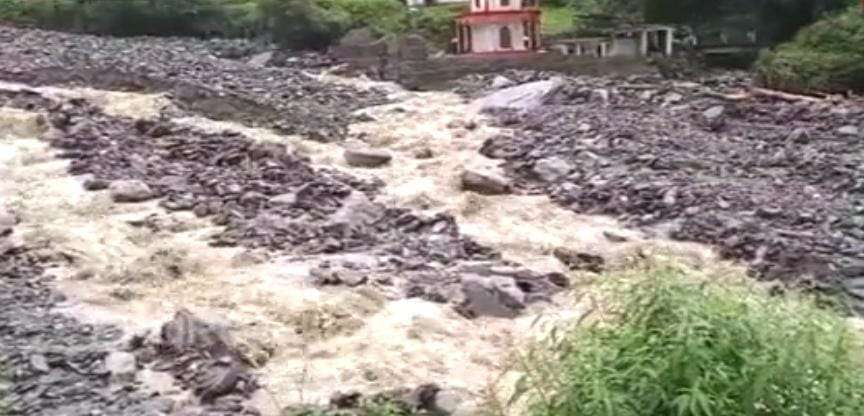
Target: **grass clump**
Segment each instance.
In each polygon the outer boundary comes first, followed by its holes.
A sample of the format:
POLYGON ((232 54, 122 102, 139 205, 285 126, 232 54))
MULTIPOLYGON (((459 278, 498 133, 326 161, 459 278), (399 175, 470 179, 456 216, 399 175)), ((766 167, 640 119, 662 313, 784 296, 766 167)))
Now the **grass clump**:
POLYGON ((779 46, 776 50, 763 53, 756 65, 757 74, 760 82, 768 87, 796 92, 810 93, 817 92, 842 93, 849 91, 864 91, 864 31, 864 14, 854 8, 843 14, 826 18, 800 31, 792 41, 779 46))
POLYGON ((820 309, 808 300, 794 297, 771 297, 742 282, 700 280, 685 276, 685 271, 670 266, 650 271, 647 277, 629 279, 608 289, 603 318, 593 325, 580 324, 560 334, 553 332, 548 340, 524 359, 526 374, 520 381, 514 400, 527 394, 531 416, 628 416, 633 415, 676 416, 795 415, 850 416, 864 414, 864 367, 861 360, 859 337, 850 330, 843 318, 831 311, 820 309))

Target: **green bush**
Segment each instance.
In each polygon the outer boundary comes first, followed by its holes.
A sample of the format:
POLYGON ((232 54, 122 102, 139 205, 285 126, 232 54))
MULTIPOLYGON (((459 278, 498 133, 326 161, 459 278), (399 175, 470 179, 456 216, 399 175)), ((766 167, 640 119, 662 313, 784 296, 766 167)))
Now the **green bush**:
POLYGON ((0 22, 20 22, 23 18, 23 13, 25 9, 25 5, 23 0, 0 0, 0 22))
POLYGON ((264 26, 276 42, 285 47, 295 49, 321 49, 329 45, 345 33, 351 26, 350 17, 344 14, 332 12, 324 9, 311 0, 259 0, 258 9, 264 21, 264 26))
POLYGON ((397 0, 318 0, 318 6, 329 12, 347 17, 349 29, 368 27, 380 35, 402 32, 408 28, 407 7, 397 0))
POLYGON ((461 6, 438 5, 421 8, 412 11, 410 19, 411 23, 410 27, 414 31, 422 35, 434 45, 440 48, 447 48, 455 30, 454 26, 455 18, 462 10, 461 6))
POLYGON ((809 301, 791 297, 771 297, 740 281, 733 282, 683 277, 687 272, 671 267, 651 271, 647 277, 629 279, 614 285, 606 292, 609 305, 602 323, 579 325, 561 335, 552 334, 550 340, 525 358, 526 376, 520 383, 519 391, 530 393, 530 416, 703 416, 772 415, 851 416, 864 414, 864 367, 861 360, 860 340, 834 312, 819 309, 809 301))
POLYGON ((864 16, 855 9, 844 14, 824 19, 801 31, 791 42, 781 45, 773 51, 764 52, 756 64, 758 80, 768 87, 798 92, 831 92, 864 91, 864 32, 864 16))

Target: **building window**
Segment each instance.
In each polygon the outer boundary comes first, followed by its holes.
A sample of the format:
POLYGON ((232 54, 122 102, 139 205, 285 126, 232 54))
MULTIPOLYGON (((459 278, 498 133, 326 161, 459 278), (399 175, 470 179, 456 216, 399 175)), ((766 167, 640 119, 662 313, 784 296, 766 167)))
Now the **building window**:
POLYGON ((475 8, 480 9, 481 7, 481 0, 475 0, 475 8))
POLYGON ((503 7, 509 7, 510 5, 510 0, 500 0, 500 6, 503 7))
POLYGON ((510 30, 508 26, 504 26, 499 29, 500 45, 501 49, 512 49, 513 46, 512 41, 512 35, 510 30))

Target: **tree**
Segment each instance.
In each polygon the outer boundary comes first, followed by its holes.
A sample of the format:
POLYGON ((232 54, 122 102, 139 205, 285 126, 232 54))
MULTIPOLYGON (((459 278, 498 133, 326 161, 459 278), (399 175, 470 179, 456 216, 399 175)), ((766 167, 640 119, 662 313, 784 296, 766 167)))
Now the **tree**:
POLYGON ((323 9, 312 0, 259 0, 258 7, 266 28, 273 35, 273 40, 285 47, 296 49, 321 49, 326 47, 345 32, 350 25, 350 16, 323 9))

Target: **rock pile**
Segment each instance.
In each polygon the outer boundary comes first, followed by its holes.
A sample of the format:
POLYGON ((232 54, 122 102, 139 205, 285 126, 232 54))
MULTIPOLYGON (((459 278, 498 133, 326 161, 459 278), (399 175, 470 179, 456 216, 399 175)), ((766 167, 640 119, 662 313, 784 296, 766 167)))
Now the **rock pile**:
POLYGON ((306 72, 326 64, 327 60, 301 55, 277 54, 282 67, 251 66, 240 60, 223 59, 218 56, 236 57, 230 51, 243 48, 237 45, 180 38, 135 38, 125 39, 67 34, 0 26, 0 80, 22 82, 30 84, 80 84, 96 88, 168 92, 181 108, 214 118, 232 120, 275 128, 287 134, 304 134, 321 141, 336 141, 344 137, 348 125, 353 119, 352 111, 383 101, 383 95, 375 91, 365 91, 346 86, 320 82, 306 72))
POLYGON ((746 79, 730 76, 695 83, 639 79, 571 78, 547 106, 532 112, 502 114, 499 120, 518 130, 514 135, 492 138, 483 145, 482 154, 504 160, 504 166, 522 190, 548 194, 558 203, 580 213, 609 214, 678 239, 714 244, 727 257, 746 260, 759 277, 827 286, 864 277, 864 153, 864 141, 846 126, 859 127, 864 119, 864 106, 858 103, 803 100, 784 100, 766 95, 731 94, 735 87, 746 86, 746 79))

